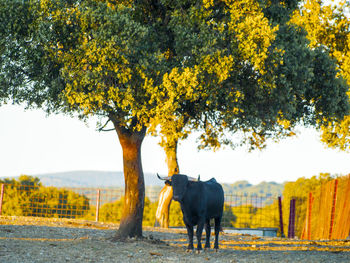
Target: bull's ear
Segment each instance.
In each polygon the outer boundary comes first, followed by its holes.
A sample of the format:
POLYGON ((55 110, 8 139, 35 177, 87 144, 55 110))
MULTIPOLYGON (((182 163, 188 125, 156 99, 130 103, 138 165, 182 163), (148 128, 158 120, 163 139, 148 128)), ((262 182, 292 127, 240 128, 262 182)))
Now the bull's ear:
POLYGON ((166 185, 171 186, 172 185, 170 180, 166 180, 165 183, 166 185))
POLYGON ((198 175, 198 177, 197 181, 200 181, 200 175, 198 175))

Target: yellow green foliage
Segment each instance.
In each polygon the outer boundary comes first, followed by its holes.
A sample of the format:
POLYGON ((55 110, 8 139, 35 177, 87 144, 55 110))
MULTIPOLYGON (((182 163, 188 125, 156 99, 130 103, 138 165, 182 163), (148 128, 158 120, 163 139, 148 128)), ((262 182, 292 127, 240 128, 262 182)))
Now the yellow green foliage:
POLYGON ((149 128, 149 132, 164 136, 162 143, 177 141, 184 138, 194 130, 199 130, 203 147, 219 147, 223 144, 230 144, 231 139, 224 135, 242 132, 248 136, 238 143, 250 143, 259 148, 268 138, 288 136, 291 129, 301 122, 316 126, 316 121, 323 122, 323 117, 341 118, 346 110, 344 87, 334 73, 334 66, 327 55, 315 46, 326 46, 332 42, 330 54, 336 58, 343 75, 347 78, 349 61, 348 46, 348 22, 342 13, 348 5, 348 1, 336 9, 321 7, 318 1, 310 1, 298 11, 289 23, 291 13, 298 8, 299 1, 221 0, 208 0, 186 3, 182 0, 150 2, 126 0, 43 0, 19 1, 3 0, 0 5, 1 28, 0 32, 2 60, 0 81, 5 91, 0 96, 10 98, 52 111, 77 112, 82 117, 93 115, 112 120, 115 126, 133 131, 149 128), (305 26, 312 31, 309 36, 312 44, 306 48, 304 34, 295 24, 305 26), (319 79, 323 76, 328 84, 325 88, 319 79), (288 126, 282 125, 279 120, 289 121, 288 126), (282 133, 287 126, 288 133, 282 133))
POLYGON ((185 226, 183 220, 183 215, 181 210, 180 203, 178 202, 173 201, 170 206, 169 219, 169 226, 185 226))
MULTIPOLYGON (((122 215, 123 206, 124 202, 124 197, 112 203, 107 203, 102 205, 100 209, 99 216, 99 221, 106 222, 110 222, 119 223, 122 215)), ((154 226, 155 222, 155 216, 157 208, 157 202, 151 202, 147 196, 145 199, 143 219, 143 226, 154 226)), ((169 226, 184 226, 182 216, 181 208, 178 202, 172 202, 170 212, 170 221, 169 226)))
MULTIPOLYGON (((29 2, 31 25, 22 32, 16 32, 4 35, 8 54, 12 49, 21 51, 15 64, 8 61, 2 68, 8 70, 2 79, 19 79, 18 86, 31 82, 27 89, 13 88, 13 95, 19 99, 33 101, 43 108, 47 99, 51 108, 79 113, 81 117, 96 115, 104 119, 112 120, 115 126, 133 131, 146 129, 154 135, 161 135, 161 145, 172 144, 187 137, 194 129, 201 132, 199 140, 201 148, 216 148, 225 145, 251 144, 253 148, 260 148, 268 138, 289 136, 293 127, 301 121, 314 126, 326 116, 332 118, 342 116, 346 106, 341 100, 345 95, 329 63, 320 63, 330 59, 311 45, 307 49, 303 32, 294 26, 304 22, 298 18, 309 15, 304 9, 289 22, 291 13, 298 7, 299 1, 217 0, 207 0, 196 2, 171 1, 149 2, 126 0, 89 0, 85 1, 42 0, 29 2), (13 65, 31 68, 27 75, 23 72, 15 73, 23 78, 14 77, 13 65), (11 39, 17 34, 33 36, 30 44, 20 38, 11 39), (318 83, 319 75, 328 79, 329 85, 325 88, 318 83), (230 135, 243 132, 236 144, 230 135)), ((346 73, 349 56, 341 50, 349 43, 345 35, 348 22, 341 15, 341 9, 333 15, 326 9, 320 11, 315 4, 311 13, 314 20, 315 13, 320 14, 321 22, 329 15, 333 20, 324 27, 335 28, 324 41, 337 41, 336 50, 330 54, 343 62, 340 67, 346 73)), ((315 22, 317 34, 310 36, 324 36, 324 30, 315 22)), ((5 0, 1 13, 5 16, 9 0, 5 0)), ((14 20, 22 20, 12 4, 14 20)))
MULTIPOLYGON (((343 0, 335 2, 316 1, 306 0, 300 11, 296 11, 291 22, 292 22, 304 28, 308 33, 307 37, 310 41, 310 47, 314 48, 322 46, 326 47, 331 56, 336 60, 340 75, 344 78, 348 85, 350 85, 350 23, 349 14, 350 2, 343 0)), ((321 140, 326 143, 329 147, 335 148, 339 148, 342 150, 349 150, 350 142, 350 117, 346 116, 342 122, 332 123, 334 122, 329 122, 329 124, 322 127, 322 136, 321 140)))
POLYGON ((3 210, 3 215, 15 215, 47 217, 70 218, 79 218, 84 216, 90 209, 88 198, 84 196, 68 190, 42 186, 39 179, 29 176, 23 175, 18 178, 18 181, 14 179, 10 180, 6 179, 2 181, 5 183, 5 191, 2 208, 3 210))
POLYGON ((251 0, 229 0, 225 1, 228 7, 230 15, 230 21, 228 24, 228 30, 235 34, 239 48, 241 51, 243 59, 248 59, 254 66, 254 68, 262 73, 265 73, 265 61, 268 56, 268 49, 275 38, 275 33, 278 29, 278 25, 272 28, 269 23, 257 1, 251 0))
MULTIPOLYGON (((135 9, 129 8, 136 4, 131 1, 111 1, 93 0, 78 4, 70 4, 52 0, 41 0, 38 12, 42 23, 50 23, 52 28, 57 34, 46 43, 45 49, 56 62, 62 65, 60 72, 66 83, 64 93, 67 101, 71 106, 81 110, 85 115, 116 112, 121 126, 128 126, 136 116, 139 129, 144 125, 150 128, 149 132, 156 134, 160 125, 163 145, 172 141, 186 138, 193 128, 198 128, 198 122, 192 120, 200 117, 202 111, 209 111, 217 106, 218 97, 226 95, 228 101, 237 104, 232 110, 236 115, 242 111, 237 102, 245 95, 234 87, 226 92, 222 85, 241 68, 237 61, 244 61, 262 75, 266 72, 265 63, 279 26, 271 26, 258 2, 254 0, 224 1, 214 2, 210 1, 190 7, 182 11, 167 9, 166 14, 170 20, 161 25, 154 22, 164 18, 153 12, 149 5, 137 4, 135 9), (221 6, 222 18, 212 19, 216 6, 221 6), (177 37, 177 42, 156 42, 160 40, 177 37), (153 23, 151 28, 144 22, 148 19, 153 23), (66 31, 70 32, 69 37, 61 38, 66 31), (147 14, 150 16, 139 19, 138 14, 142 16, 147 14), (225 47, 220 46, 225 42, 230 43, 225 47), (159 27, 157 35, 152 31, 159 27), (195 41, 199 36, 201 41, 195 41)), ((213 136, 217 128, 212 125, 213 129, 203 129, 212 145, 219 148, 218 138, 213 136)))
MULTIPOLYGON (((224 224, 224 226, 239 228, 253 228, 270 227, 274 227, 274 228, 278 227, 278 208, 275 203, 270 205, 266 205, 262 207, 256 207, 252 205, 247 204, 233 207, 226 207, 226 211, 231 210, 231 214, 228 218, 231 218, 229 225, 224 224)), ((224 223, 228 219, 224 216, 224 223)), ((227 215, 227 211, 226 213, 224 209, 224 215, 228 216, 227 215)))
POLYGON ((155 222, 155 218, 157 207, 157 202, 151 202, 149 198, 147 196, 145 199, 145 205, 144 209, 143 220, 142 222, 143 226, 154 226, 155 222))
POLYGON ((106 203, 101 206, 99 212, 99 221, 106 222, 112 222, 119 223, 122 216, 123 207, 124 203, 124 198, 120 198, 122 199, 117 200, 114 202, 110 203, 106 203))
POLYGON ((186 56, 186 50, 181 50, 186 59, 180 59, 181 67, 174 67, 162 75, 162 82, 151 90, 152 101, 156 102, 155 114, 150 124, 150 132, 157 135, 157 127, 160 127, 161 143, 163 147, 186 138, 195 129, 201 128, 202 134, 200 138, 200 148, 211 147, 215 149, 221 147, 220 136, 227 125, 226 121, 212 123, 206 116, 204 121, 198 119, 203 119, 202 111, 209 112, 213 108, 217 108, 218 98, 224 98, 231 106, 225 110, 236 117, 245 111, 239 106, 239 102, 245 97, 233 84, 228 88, 223 86, 241 67, 237 61, 244 61, 261 74, 265 74, 265 61, 270 51, 269 48, 275 39, 275 33, 279 26, 272 27, 256 0, 243 0, 239 1, 204 1, 199 10, 190 10, 179 20, 178 24, 187 23, 196 23, 202 32, 197 33, 199 38, 209 38, 208 48, 201 48, 201 53, 194 49, 192 56, 186 56), (212 19, 216 8, 225 14, 222 18, 212 19), (217 44, 221 41, 227 41, 229 46, 217 49, 217 44), (227 51, 232 48, 232 53, 227 51), (210 39, 215 35, 216 39, 210 39))

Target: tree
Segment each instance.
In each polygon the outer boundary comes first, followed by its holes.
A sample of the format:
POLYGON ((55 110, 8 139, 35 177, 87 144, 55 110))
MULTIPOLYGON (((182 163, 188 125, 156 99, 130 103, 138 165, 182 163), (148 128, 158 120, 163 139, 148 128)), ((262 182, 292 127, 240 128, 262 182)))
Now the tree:
POLYGON ((16 103, 24 103, 27 108, 36 107, 45 109, 48 113, 57 112, 67 112, 69 109, 62 95, 64 88, 64 82, 60 75, 60 71, 61 65, 57 63, 51 58, 43 45, 41 45, 42 35, 38 30, 38 22, 37 11, 30 5, 36 1, 18 1, 0 0, 0 19, 1 23, 0 28, 0 95, 5 103, 9 102, 16 103))
MULTIPOLYGON (((310 41, 310 48, 316 48, 321 46, 326 48, 332 58, 336 61, 339 74, 346 80, 348 85, 350 85, 350 24, 349 15, 350 1, 340 1, 336 4, 332 3, 325 4, 325 1, 319 1, 306 1, 300 11, 295 13, 292 21, 296 24, 304 28, 308 33, 307 37, 310 41)), ((342 150, 349 150, 350 142, 350 116, 346 116, 341 122, 332 122, 326 123, 322 128, 321 140, 330 147, 334 148, 338 148, 342 150)))
MULTIPOLYGON (((299 1, 260 1, 260 6, 254 1, 243 1, 206 3, 203 9, 203 16, 215 13, 213 25, 221 34, 210 39, 212 31, 208 32, 206 27, 197 26, 198 34, 192 32, 192 37, 182 38, 176 52, 188 52, 191 39, 201 39, 202 34, 209 37, 209 43, 217 43, 211 49, 218 48, 218 53, 207 55, 206 49, 202 47, 200 54, 193 52, 183 54, 191 68, 180 71, 176 69, 167 75, 167 80, 163 85, 167 95, 158 97, 157 111, 168 117, 158 120, 163 146, 167 154, 172 154, 172 160, 177 160, 176 155, 177 143, 194 130, 200 130, 199 149, 217 149, 224 145, 235 147, 245 144, 249 146, 251 150, 264 148, 268 139, 278 140, 284 137, 294 135, 293 128, 300 124, 313 126, 318 128, 326 124, 325 115, 329 117, 329 123, 333 125, 335 118, 339 118, 348 111, 346 91, 348 86, 339 77, 334 64, 324 48, 320 47, 313 49, 309 48, 305 32, 292 23, 291 16, 298 7, 299 1), (173 143, 171 147, 163 143, 173 143), (234 140, 233 134, 239 134, 234 140), (161 103, 166 100, 170 103, 161 103), (328 98, 333 98, 332 103, 328 98)), ((166 220, 172 193, 164 186, 157 212, 162 226, 167 226, 166 220)), ((172 166, 179 171, 178 164, 169 166, 169 176, 173 175, 172 166)), ((176 26, 183 29, 183 23, 181 19, 176 26)))
POLYGON ((11 60, 17 60, 17 52, 10 51, 17 47, 19 49, 20 45, 16 45, 15 41, 8 42, 10 38, 12 40, 17 37, 17 34, 22 35, 24 31, 29 29, 20 27, 25 27, 30 23, 30 19, 28 15, 20 16, 21 13, 27 14, 28 7, 24 5, 20 5, 16 9, 14 3, 7 5, 8 3, 4 1, 0 1, 0 7, 1 11, 0 16, 1 21, 0 30, 1 37, 0 40, 0 63, 1 67, 0 76, 0 105, 5 102, 5 104, 10 95, 10 91, 11 87, 18 85, 22 80, 17 81, 17 80, 14 76, 18 76, 17 71, 18 69, 15 63, 10 63, 11 60), (8 14, 4 12, 7 8, 8 14), (11 15, 9 20, 8 15, 11 15), (12 75, 13 77, 7 78, 12 75))
MULTIPOLYGON (((176 120, 169 118, 161 127, 161 140, 160 145, 164 150, 166 157, 166 162, 168 169, 168 176, 180 173, 180 170, 177 155, 177 151, 179 140, 183 140, 187 138, 187 134, 184 130, 186 125, 181 118, 176 120)), ((156 225, 158 222, 160 226, 165 228, 169 228, 169 212, 172 199, 173 195, 173 191, 171 185, 165 184, 160 193, 156 213, 156 225)), ((172 115, 167 115, 170 117, 172 115)))
POLYGON ((223 144, 231 144, 231 138, 225 138, 226 132, 231 134, 243 131, 246 135, 240 143, 247 143, 259 147, 267 138, 287 136, 294 125, 300 122, 316 126, 322 124, 325 116, 330 120, 342 117, 349 107, 346 93, 347 87, 336 77, 336 69, 323 49, 309 49, 303 32, 288 23, 291 11, 297 6, 298 1, 278 2, 248 0, 228 1, 166 1, 63 0, 17 1, 1 0, 0 10, 1 24, 5 29, 1 33, 1 72, 2 82, 10 98, 19 103, 24 101, 30 106, 40 107, 50 111, 78 112, 83 118, 96 115, 113 123, 123 150, 123 158, 125 182, 125 197, 123 212, 117 237, 141 236, 145 191, 141 159, 141 146, 148 128, 151 133, 160 126, 163 130, 171 130, 181 124, 181 132, 200 130, 200 148, 216 148, 223 144))

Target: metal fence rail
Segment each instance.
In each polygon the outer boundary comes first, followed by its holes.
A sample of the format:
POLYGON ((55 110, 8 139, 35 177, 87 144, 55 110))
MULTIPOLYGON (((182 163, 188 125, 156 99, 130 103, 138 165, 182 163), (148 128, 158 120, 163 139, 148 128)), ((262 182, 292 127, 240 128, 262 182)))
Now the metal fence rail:
MULTIPOLYGON (((2 184, 0 200, 0 215, 17 216, 51 217, 60 218, 72 218, 92 220, 107 222, 119 222, 121 215, 123 201, 124 189, 120 188, 66 188, 46 187, 39 185, 2 184)), ((243 194, 226 194, 224 212, 222 223, 222 227, 245 228, 264 228, 269 227, 280 228, 278 200, 277 196, 266 195, 262 196, 243 194)), ((144 224, 149 225, 153 225, 155 220, 155 213, 157 206, 157 202, 159 191, 151 191, 146 189, 146 198, 144 216, 144 224)), ((179 226, 183 225, 181 211, 177 202, 172 202, 172 206, 170 210, 170 226, 179 226)))

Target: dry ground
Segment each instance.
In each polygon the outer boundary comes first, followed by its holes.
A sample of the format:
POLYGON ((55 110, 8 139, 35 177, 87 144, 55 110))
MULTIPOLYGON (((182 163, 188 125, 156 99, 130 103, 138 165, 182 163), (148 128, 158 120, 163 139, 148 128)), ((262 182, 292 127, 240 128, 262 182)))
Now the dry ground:
POLYGON ((350 263, 350 240, 336 241, 305 241, 275 238, 262 238, 253 236, 222 233, 220 237, 220 251, 216 253, 212 250, 198 254, 186 252, 187 238, 186 232, 182 230, 151 228, 144 228, 144 234, 145 238, 141 240, 129 239, 123 242, 113 242, 111 240, 118 226, 114 224, 106 224, 80 220, 35 218, 25 217, 7 217, 1 216, 0 221, 0 263, 53 262, 191 262, 304 262, 325 262, 350 263))

